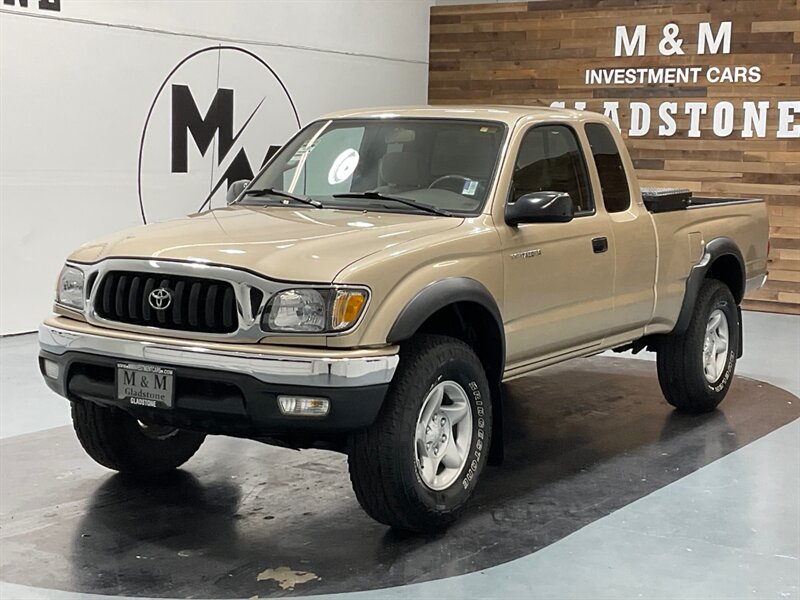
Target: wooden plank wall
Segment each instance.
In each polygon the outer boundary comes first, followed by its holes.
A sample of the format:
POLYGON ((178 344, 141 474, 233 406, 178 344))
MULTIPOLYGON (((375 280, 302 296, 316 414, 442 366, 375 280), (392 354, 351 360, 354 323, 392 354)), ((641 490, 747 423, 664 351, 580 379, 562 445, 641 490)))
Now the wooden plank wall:
POLYGON ((430 104, 459 104, 463 103, 545 105, 563 100, 569 108, 577 101, 587 101, 587 109, 602 112, 605 101, 618 100, 620 122, 643 185, 684 187, 701 194, 765 198, 768 202, 771 230, 770 281, 766 287, 748 297, 746 308, 800 314, 800 138, 778 138, 778 101, 800 101, 800 0, 547 0, 536 2, 432 7, 431 12, 429 95, 430 104), (744 66, 759 65, 762 77, 758 83, 710 83, 706 80, 686 85, 586 85, 586 68, 697 66, 744 66), (701 118, 701 138, 688 138, 689 116, 677 114, 678 132, 672 137, 658 137, 658 106, 664 101, 678 102, 682 110, 686 101, 708 101, 709 113, 701 118), (722 21, 732 21, 731 54, 697 55, 698 23, 709 22, 714 32, 722 21), (746 101, 770 101, 766 137, 741 138, 743 121, 742 104, 746 101), (646 56, 614 56, 616 25, 626 25, 631 35, 638 24, 647 24, 646 56), (628 137, 630 101, 644 101, 652 107, 652 129, 642 137, 628 137), (711 108, 723 99, 734 103, 735 130, 729 137, 719 137, 712 129, 711 108), (685 56, 662 56, 658 49, 665 24, 679 24, 685 56))

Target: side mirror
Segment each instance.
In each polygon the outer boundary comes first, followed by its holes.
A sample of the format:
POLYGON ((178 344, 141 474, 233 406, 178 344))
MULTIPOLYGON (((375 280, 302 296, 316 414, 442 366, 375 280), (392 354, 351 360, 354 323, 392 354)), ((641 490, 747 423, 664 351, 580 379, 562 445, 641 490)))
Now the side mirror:
POLYGON ((572 199, 568 193, 549 191, 540 191, 523 195, 515 201, 507 204, 505 210, 505 220, 508 225, 515 226, 524 223, 563 223, 571 221, 574 217, 574 208, 572 199))
POLYGON ((228 205, 231 205, 241 194, 241 193, 250 182, 251 181, 243 179, 244 180, 238 180, 232 183, 229 187, 227 193, 226 200, 228 205))

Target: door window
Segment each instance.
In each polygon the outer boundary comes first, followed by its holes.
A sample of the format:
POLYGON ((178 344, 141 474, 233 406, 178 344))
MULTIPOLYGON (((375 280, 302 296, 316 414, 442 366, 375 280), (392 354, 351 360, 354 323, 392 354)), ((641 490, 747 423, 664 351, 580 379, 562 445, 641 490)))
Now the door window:
POLYGON ((618 147, 610 131, 603 123, 588 123, 585 127, 585 131, 588 138, 598 174, 605 208, 609 213, 622 212, 630 209, 631 201, 627 175, 624 168, 618 147))
POLYGON ((580 216, 594 213, 594 203, 584 158, 574 131, 569 127, 562 125, 543 125, 534 127, 525 134, 518 153, 513 176, 511 198, 513 202, 525 194, 542 191, 550 191, 568 193, 572 199, 575 215, 580 216))

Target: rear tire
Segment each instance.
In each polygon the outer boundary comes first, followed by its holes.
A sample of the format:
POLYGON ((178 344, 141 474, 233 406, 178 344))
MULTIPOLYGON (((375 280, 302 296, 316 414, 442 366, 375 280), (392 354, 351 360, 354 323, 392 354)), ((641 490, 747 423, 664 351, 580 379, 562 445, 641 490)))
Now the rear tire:
POLYGON ((353 489, 362 508, 374 519, 394 528, 428 534, 443 530, 456 519, 472 493, 488 458, 492 421, 490 390, 482 365, 471 348, 457 339, 436 335, 420 335, 402 346, 400 363, 377 420, 368 430, 350 436, 348 462, 353 489))
POLYGON ((659 384, 667 401, 678 410, 691 413, 700 413, 714 410, 724 398, 732 382, 736 363, 740 332, 740 325, 736 304, 730 289, 718 280, 708 279, 703 284, 698 295, 692 317, 686 331, 665 336, 660 343, 657 354, 657 367, 659 384))
POLYGON ((140 475, 154 475, 176 469, 193 456, 205 438, 204 434, 159 426, 146 426, 127 413, 117 408, 103 407, 88 401, 71 402, 73 427, 82 446, 89 456, 102 466, 124 473, 140 475))

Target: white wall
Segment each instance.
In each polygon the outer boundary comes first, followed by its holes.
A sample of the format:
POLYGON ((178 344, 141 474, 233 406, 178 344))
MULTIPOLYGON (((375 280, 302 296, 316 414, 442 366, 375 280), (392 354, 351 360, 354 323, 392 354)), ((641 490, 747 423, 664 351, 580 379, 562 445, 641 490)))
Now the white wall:
MULTIPOLYGON (((106 233, 142 223, 138 186, 140 142, 148 112, 153 104, 142 151, 141 192, 148 221, 178 216, 195 210, 243 148, 256 171, 268 146, 282 144, 297 128, 293 109, 277 78, 247 52, 253 53, 271 68, 284 85, 303 125, 325 112, 356 106, 426 103, 429 0, 298 0, 272 1, 60 0, 60 12, 41 9, 38 0, 27 0, 28 7, 0 5, 0 299, 0 334, 33 330, 50 310, 55 279, 66 255, 78 245, 106 233), (228 153, 220 158, 220 132, 204 155, 188 135, 188 173, 173 173, 171 133, 173 85, 188 86, 199 115, 204 118, 219 87, 234 90, 232 132, 235 136, 255 109, 254 116, 228 153), (166 83, 168 73, 194 51, 223 44, 237 49, 206 51, 185 62, 166 83), (153 106, 159 86, 166 86, 153 106)), ((211 203, 217 205, 224 201, 224 184, 211 203)))

